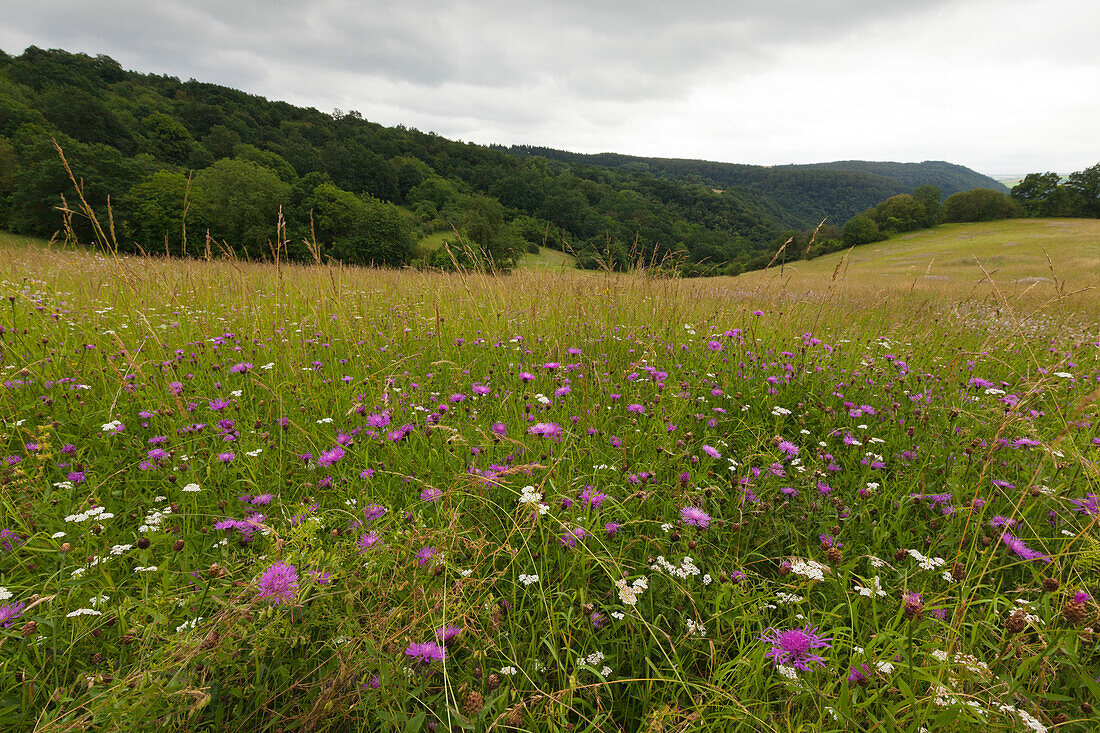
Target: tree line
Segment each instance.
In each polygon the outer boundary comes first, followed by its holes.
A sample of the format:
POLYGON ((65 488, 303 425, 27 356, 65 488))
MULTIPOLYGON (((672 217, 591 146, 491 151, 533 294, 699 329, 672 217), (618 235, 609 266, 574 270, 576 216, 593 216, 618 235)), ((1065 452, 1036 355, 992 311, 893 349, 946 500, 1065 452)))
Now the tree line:
POLYGON ((774 240, 771 246, 745 263, 745 270, 762 269, 773 263, 799 259, 810 259, 851 247, 885 240, 894 235, 928 228, 945 223, 981 222, 1024 217, 1077 217, 1100 218, 1100 163, 1064 177, 1052 172, 1027 174, 1008 194, 987 188, 978 188, 954 193, 944 199, 939 188, 929 184, 920 185, 908 193, 891 196, 847 220, 842 227, 824 224, 813 229, 788 230, 774 240))
POLYGON ((879 172, 778 169, 761 178, 763 167, 669 161, 608 166, 598 160, 566 159, 449 140, 431 132, 373 124, 354 111, 325 113, 198 81, 126 71, 112 58, 31 47, 16 57, 0 51, 0 229, 50 238, 68 223, 81 242, 95 239, 89 221, 72 214, 78 194, 53 145, 60 145, 90 207, 105 217, 109 205, 120 249, 200 257, 211 249, 253 259, 271 258, 277 241, 285 242, 284 256, 294 260, 333 259, 353 264, 450 266, 476 260, 507 268, 524 253, 546 246, 576 254, 580 267, 624 269, 639 261, 660 263, 684 275, 733 274, 775 253, 774 242, 786 232, 812 226, 819 214, 862 209, 894 189, 879 172), (716 185, 699 165, 745 170, 740 183, 716 185), (453 248, 430 251, 416 244, 431 233, 453 240, 453 248))

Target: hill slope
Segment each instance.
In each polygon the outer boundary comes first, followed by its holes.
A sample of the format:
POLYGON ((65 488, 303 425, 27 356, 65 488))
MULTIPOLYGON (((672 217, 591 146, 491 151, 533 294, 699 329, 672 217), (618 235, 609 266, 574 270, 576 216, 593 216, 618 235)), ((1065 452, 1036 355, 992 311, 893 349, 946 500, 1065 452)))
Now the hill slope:
POLYGON ((581 154, 547 148, 513 145, 507 152, 520 156, 538 156, 560 161, 604 167, 609 169, 645 172, 672 179, 701 184, 720 189, 747 187, 774 201, 782 208, 786 224, 800 228, 813 227, 824 218, 837 225, 892 195, 909 192, 918 186, 928 184, 938 187, 944 197, 975 188, 989 188, 1006 193, 1008 189, 994 179, 960 165, 939 161, 911 163, 856 161, 776 166, 772 167, 698 160, 642 157, 613 153, 581 154))

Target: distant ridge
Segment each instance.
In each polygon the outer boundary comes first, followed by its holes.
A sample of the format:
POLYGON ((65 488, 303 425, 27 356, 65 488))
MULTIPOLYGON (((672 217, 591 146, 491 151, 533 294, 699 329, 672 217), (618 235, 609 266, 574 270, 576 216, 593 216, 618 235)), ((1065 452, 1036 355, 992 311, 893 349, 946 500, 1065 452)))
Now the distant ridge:
POLYGON ((996 180, 964 166, 943 161, 908 163, 851 160, 821 163, 766 166, 700 160, 633 156, 616 153, 581 154, 550 148, 530 146, 513 146, 504 150, 518 156, 538 156, 563 162, 578 163, 614 169, 646 172, 663 177, 722 189, 742 186, 754 189, 777 203, 784 211, 787 225, 797 227, 813 227, 824 218, 836 225, 893 195, 910 192, 918 186, 928 184, 938 187, 944 197, 975 188, 989 188, 1006 194, 1009 190, 996 180))

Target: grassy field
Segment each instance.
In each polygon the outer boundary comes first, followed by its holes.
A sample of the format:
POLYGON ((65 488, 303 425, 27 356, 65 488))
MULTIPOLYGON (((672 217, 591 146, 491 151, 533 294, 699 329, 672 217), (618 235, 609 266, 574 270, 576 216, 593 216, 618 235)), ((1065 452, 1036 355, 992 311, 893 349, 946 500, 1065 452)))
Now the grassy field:
MULTIPOLYGON (((517 264, 517 269, 548 270, 571 269, 575 267, 576 257, 547 247, 540 247, 539 254, 526 253, 522 256, 517 264)), ((453 232, 437 232, 419 240, 418 247, 427 251, 433 251, 441 247, 445 240, 454 240, 455 236, 453 232)))
POLYGON ((500 276, 111 257, 0 237, 0 730, 448 730, 493 731, 1096 730, 1100 697, 1097 604, 1100 581, 1100 355, 1095 291, 1086 289, 1098 255, 1096 222, 1055 221, 949 227, 739 278, 683 280, 578 271, 556 264, 500 276), (1022 279, 1048 276, 1038 242, 1049 252, 1058 284, 1022 279))

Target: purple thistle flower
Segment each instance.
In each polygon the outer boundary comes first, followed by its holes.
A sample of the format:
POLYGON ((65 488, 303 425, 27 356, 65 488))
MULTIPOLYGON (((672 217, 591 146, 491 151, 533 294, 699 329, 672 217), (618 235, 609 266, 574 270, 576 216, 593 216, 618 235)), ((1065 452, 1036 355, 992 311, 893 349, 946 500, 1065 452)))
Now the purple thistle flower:
POLYGON ((1025 560, 1049 560, 1048 557, 1037 551, 1030 549, 1020 540, 1007 532, 1003 532, 1001 536, 1002 542, 1017 555, 1025 560))
POLYGON ((1076 592, 1073 599, 1074 603, 1083 605, 1084 604, 1092 599, 1092 596, 1086 591, 1082 590, 1076 592))
POLYGON ((209 402, 208 406, 211 410, 218 411, 222 410, 227 407, 231 404, 226 400, 218 399, 214 400, 209 402))
POLYGON ((16 619, 20 617, 25 606, 22 602, 12 604, 7 604, 0 607, 0 628, 8 628, 16 619))
POLYGON ((556 423, 537 423, 529 429, 530 434, 551 439, 556 439, 560 438, 561 432, 561 427, 556 423))
POLYGON ((794 444, 788 441, 784 440, 779 442, 778 446, 779 450, 785 454, 789 458, 793 458, 799 456, 800 449, 794 444))
POLYGON ((226 452, 218 455, 217 460, 223 463, 227 464, 232 462, 235 458, 235 454, 232 452, 226 452))
POLYGON ((445 645, 453 640, 460 635, 463 629, 459 626, 453 625, 448 625, 436 629, 436 637, 445 645))
POLYGON ((587 485, 580 495, 580 500, 587 503, 590 506, 598 510, 602 504, 608 497, 607 495, 594 489, 594 488, 587 485))
POLYGON ((357 541, 360 553, 365 553, 374 548, 382 544, 382 537, 378 532, 371 532, 362 534, 357 541))
POLYGON ((825 666, 825 659, 811 650, 831 647, 830 638, 820 636, 817 628, 808 624, 801 629, 791 629, 782 631, 772 628, 767 629, 761 637, 762 641, 772 645, 765 657, 772 659, 774 666, 790 666, 803 671, 809 671, 811 664, 825 666))
POLYGON ((260 578, 260 592, 256 598, 271 598, 273 603, 278 604, 292 601, 298 586, 298 578, 297 569, 292 565, 282 562, 278 562, 266 570, 260 578))
POLYGON ((627 411, 632 413, 641 414, 645 414, 645 409, 644 405, 636 403, 632 403, 627 406, 627 411))
POLYGON ((4 528, 6 529, 0 529, 0 546, 6 551, 11 551, 15 545, 20 544, 21 540, 20 536, 13 530, 4 528))
POLYGON ((572 548, 577 546, 578 542, 583 540, 588 534, 584 528, 580 527, 574 527, 567 530, 561 535, 560 540, 561 544, 566 547, 572 548))
POLYGON ((427 488, 422 492, 420 497, 422 501, 429 502, 437 502, 443 495, 443 491, 437 488, 427 488))
POLYGON ((720 452, 712 446, 707 445, 703 445, 701 450, 713 458, 717 459, 722 457, 720 452))
POLYGON ((404 653, 414 661, 423 664, 429 664, 435 661, 442 661, 446 659, 446 651, 443 645, 433 642, 427 642, 425 643, 411 643, 406 649, 404 653))
POLYGON ((381 505, 374 504, 364 507, 363 512, 366 521, 373 521, 379 519, 387 512, 387 508, 381 505))
POLYGON ((430 546, 425 546, 419 550, 415 556, 420 566, 425 566, 434 555, 436 550, 430 546))
POLYGON ((871 674, 867 664, 861 664, 860 667, 850 667, 850 672, 847 679, 849 683, 865 686, 869 684, 871 674))
POLYGON ((688 525, 694 526, 700 529, 704 529, 709 526, 711 519, 707 513, 697 508, 688 506, 681 509, 681 520, 688 525))
POLYGON ((490 429, 494 434, 502 436, 506 434, 507 430, 507 426, 503 423, 499 422, 494 422, 490 429))
POLYGON ((723 346, 720 341, 710 340, 708 343, 708 350, 717 352, 722 350, 723 346))
POLYGON ((621 525, 613 522, 608 522, 610 523, 605 523, 604 528, 605 531, 608 536, 613 536, 620 531, 621 525))
POLYGON ((343 447, 339 445, 336 445, 330 450, 322 452, 317 460, 318 466, 329 466, 335 463, 344 457, 345 451, 343 447))

